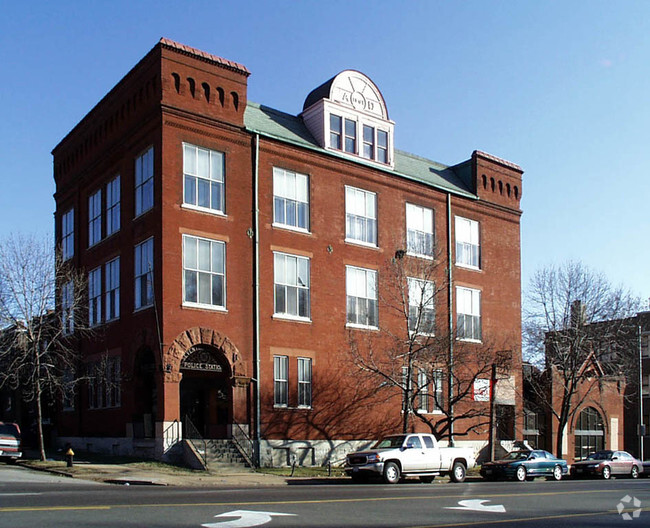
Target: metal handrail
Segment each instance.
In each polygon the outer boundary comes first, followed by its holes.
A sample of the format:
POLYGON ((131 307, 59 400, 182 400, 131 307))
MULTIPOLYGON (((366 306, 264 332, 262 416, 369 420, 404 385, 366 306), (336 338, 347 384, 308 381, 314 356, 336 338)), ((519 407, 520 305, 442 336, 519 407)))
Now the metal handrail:
POLYGON ((239 423, 232 423, 232 440, 234 445, 251 468, 255 468, 254 459, 254 444, 252 440, 244 430, 239 423))
POLYGON ((205 468, 207 469, 207 443, 187 414, 184 419, 185 438, 190 442, 199 456, 205 468))

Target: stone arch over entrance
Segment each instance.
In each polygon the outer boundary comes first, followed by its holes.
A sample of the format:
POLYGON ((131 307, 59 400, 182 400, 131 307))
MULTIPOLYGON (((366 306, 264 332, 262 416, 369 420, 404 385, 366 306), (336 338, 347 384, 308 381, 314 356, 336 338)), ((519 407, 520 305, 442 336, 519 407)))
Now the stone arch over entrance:
POLYGON ((238 350, 229 338, 214 330, 202 327, 193 327, 179 334, 170 346, 168 350, 165 371, 170 377, 180 381, 180 366, 181 362, 192 348, 197 345, 205 345, 213 347, 221 352, 229 364, 232 373, 232 377, 247 377, 247 370, 245 365, 242 361, 238 350))

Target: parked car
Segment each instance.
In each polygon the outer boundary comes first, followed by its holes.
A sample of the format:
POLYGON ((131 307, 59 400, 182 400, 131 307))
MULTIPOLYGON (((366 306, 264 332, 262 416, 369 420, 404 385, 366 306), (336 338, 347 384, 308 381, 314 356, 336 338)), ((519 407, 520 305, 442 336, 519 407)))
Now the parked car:
POLYGON ((16 423, 10 423, 0 422, 0 458, 5 458, 13 462, 22 456, 20 429, 16 423))
POLYGON ((480 473, 483 478, 490 480, 495 480, 501 478, 515 479, 519 481, 523 481, 541 476, 560 481, 562 477, 568 473, 568 466, 566 460, 555 457, 552 453, 542 450, 519 450, 509 453, 504 459, 484 463, 481 467, 480 473))
POLYGON ((450 475, 451 480, 455 482, 462 482, 465 478, 467 470, 475 467, 475 459, 473 450, 467 448, 453 447, 440 447, 435 437, 430 434, 400 434, 386 437, 376 443, 371 449, 352 453, 346 456, 345 471, 355 481, 362 481, 365 477, 376 476, 382 477, 385 482, 391 484, 397 483, 402 476, 418 476, 422 482, 431 483, 437 475, 450 475))
POLYGON ((643 462, 637 459, 627 452, 623 451, 602 450, 591 454, 586 459, 573 463, 571 469, 571 475, 577 478, 591 476, 601 477, 608 480, 612 475, 622 475, 637 478, 643 471, 643 462))

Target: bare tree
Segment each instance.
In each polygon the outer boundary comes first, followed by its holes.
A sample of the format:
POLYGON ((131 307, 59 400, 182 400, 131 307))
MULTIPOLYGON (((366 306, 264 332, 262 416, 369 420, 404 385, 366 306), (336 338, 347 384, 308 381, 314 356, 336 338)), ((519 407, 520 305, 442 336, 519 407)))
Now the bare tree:
POLYGON ((580 262, 569 261, 561 265, 542 268, 533 276, 525 295, 524 322, 524 341, 527 360, 542 370, 531 369, 526 383, 537 405, 555 417, 557 428, 555 451, 558 456, 562 456, 562 446, 565 427, 602 380, 626 377, 634 383, 634 377, 629 375, 634 372, 638 357, 630 357, 629 350, 633 349, 636 329, 629 319, 639 308, 639 300, 624 288, 613 286, 603 274, 590 269, 580 262))
POLYGON ((401 396, 402 431, 407 432, 414 417, 428 426, 431 432, 438 437, 456 435, 462 436, 481 429, 490 423, 490 404, 472 401, 476 379, 490 380, 493 364, 501 372, 508 371, 513 351, 498 352, 496 347, 490 344, 488 336, 481 336, 480 343, 459 339, 466 336, 466 332, 480 328, 475 321, 464 321, 458 329, 450 334, 447 316, 448 283, 443 258, 413 258, 399 252, 379 271, 378 302, 384 315, 378 323, 379 332, 360 333, 352 329, 349 334, 350 348, 354 365, 378 388, 393 388, 393 394, 401 396))
POLYGON ((60 397, 60 401, 65 401, 80 378, 78 370, 79 360, 75 345, 79 336, 89 332, 87 313, 88 306, 85 276, 76 271, 55 252, 54 246, 49 238, 30 235, 12 235, 0 242, 0 324, 1 330, 0 353, 0 387, 8 387, 20 390, 25 401, 33 401, 36 408, 39 447, 41 459, 45 460, 43 429, 43 403, 46 397, 60 397))

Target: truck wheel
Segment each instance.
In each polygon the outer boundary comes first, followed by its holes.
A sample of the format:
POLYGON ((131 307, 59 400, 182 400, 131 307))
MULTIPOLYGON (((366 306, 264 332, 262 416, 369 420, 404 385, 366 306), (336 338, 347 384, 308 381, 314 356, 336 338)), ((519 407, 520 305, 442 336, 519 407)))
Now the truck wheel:
POLYGON ((383 476, 384 482, 390 484, 395 484, 399 482, 401 474, 399 466, 393 462, 387 462, 384 467, 384 471, 383 476))
POLYGON ((523 466, 519 466, 516 471, 515 477, 517 481, 523 482, 526 480, 527 476, 527 472, 525 467, 523 466))
POLYGON ((431 483, 434 481, 435 477, 436 476, 420 476, 419 478, 421 482, 426 483, 431 483))
POLYGON ((464 481, 466 476, 466 469, 465 465, 461 462, 458 461, 453 464, 451 473, 450 478, 452 482, 460 483, 464 481))

